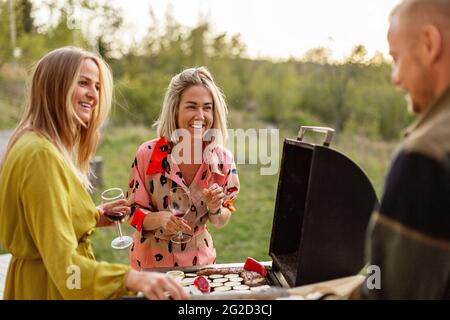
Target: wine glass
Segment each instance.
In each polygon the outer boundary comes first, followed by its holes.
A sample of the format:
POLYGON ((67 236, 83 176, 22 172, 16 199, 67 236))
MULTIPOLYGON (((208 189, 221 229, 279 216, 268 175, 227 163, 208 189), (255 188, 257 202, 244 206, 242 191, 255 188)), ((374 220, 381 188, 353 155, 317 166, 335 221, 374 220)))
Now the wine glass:
MULTIPOLYGON (((105 212, 105 214, 110 220, 114 221, 117 227, 120 236, 112 240, 111 244, 112 248, 117 249, 124 249, 128 247, 132 244, 132 238, 128 236, 123 236, 121 227, 120 222, 125 216, 125 214, 119 211, 114 211, 105 212)), ((102 192, 101 196, 102 200, 102 203, 105 203, 121 199, 125 199, 124 193, 121 188, 111 188, 102 192)))
MULTIPOLYGON (((169 192, 168 201, 168 205, 169 209, 172 213, 174 215, 179 218, 183 218, 190 211, 191 205, 191 201, 189 195, 183 188, 179 187, 174 187, 169 192)), ((191 235, 183 233, 182 231, 178 231, 176 235, 171 238, 172 242, 179 244, 182 244, 190 241, 192 237, 191 235)))

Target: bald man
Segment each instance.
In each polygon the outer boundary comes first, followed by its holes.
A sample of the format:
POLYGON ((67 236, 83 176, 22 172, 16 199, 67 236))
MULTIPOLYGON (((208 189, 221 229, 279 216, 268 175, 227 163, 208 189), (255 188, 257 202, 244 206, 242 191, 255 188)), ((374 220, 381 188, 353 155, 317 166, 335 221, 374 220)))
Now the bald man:
POLYGON ((407 0, 401 2, 391 13, 388 40, 393 61, 392 83, 406 93, 410 110, 418 116, 415 123, 407 129, 404 140, 397 152, 388 174, 380 207, 373 214, 368 228, 367 253, 368 263, 379 267, 380 275, 370 274, 366 282, 353 293, 352 298, 380 299, 450 299, 450 38, 450 0, 407 0), (373 280, 380 276, 381 289, 373 280))

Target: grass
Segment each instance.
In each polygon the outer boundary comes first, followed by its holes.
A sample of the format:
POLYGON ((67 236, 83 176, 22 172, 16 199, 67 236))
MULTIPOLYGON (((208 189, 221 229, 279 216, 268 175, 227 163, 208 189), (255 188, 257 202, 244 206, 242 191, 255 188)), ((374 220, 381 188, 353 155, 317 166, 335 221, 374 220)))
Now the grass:
MULTIPOLYGON (((228 225, 221 229, 217 229, 211 225, 209 229, 212 234, 216 244, 219 263, 244 261, 247 255, 259 260, 266 260, 270 259, 268 252, 269 247, 278 179, 278 175, 260 175, 260 166, 248 164, 238 165, 241 188, 236 205, 238 210, 232 217, 228 225)), ((141 143, 155 137, 155 131, 147 128, 137 126, 120 128, 106 127, 97 154, 103 157, 103 184, 102 189, 117 186, 126 189, 130 166, 137 148, 141 143)), ((390 160, 393 147, 396 143, 375 142, 361 136, 346 134, 341 134, 339 139, 332 141, 332 148, 342 152, 361 166, 371 180, 378 195, 380 195, 390 160)), ((21 110, 23 95, 23 84, 24 74, 13 71, 12 75, 19 74, 19 76, 8 79, 0 77, 0 130, 9 129, 15 126, 21 110)), ((128 263, 128 255, 127 250, 113 250, 110 246, 110 242, 116 235, 116 228, 98 228, 94 234, 93 239, 94 250, 98 259, 114 262, 128 263)), ((288 137, 295 138, 298 130, 297 125, 324 125, 319 121, 310 115, 299 112, 292 115, 290 122, 280 129, 280 149, 284 138, 288 137)), ((257 119, 255 113, 233 110, 230 114, 230 128, 251 128, 260 129, 272 126, 257 119)), ((322 137, 308 136, 309 141, 319 142, 322 137)), ((95 192, 93 196, 94 202, 99 203, 99 192, 95 192)), ((124 230, 127 234, 131 234, 133 230, 125 225, 124 230)), ((0 254, 5 252, 0 246, 0 254)), ((258 150, 250 150, 250 154, 258 150)))
MULTIPOLYGON (((241 188, 236 205, 237 211, 232 217, 228 225, 221 229, 208 226, 216 245, 218 263, 235 262, 243 262, 248 255, 260 261, 271 260, 268 252, 270 240, 278 180, 278 175, 260 175, 260 165, 243 164, 238 166, 241 188)), ((130 166, 137 148, 141 143, 154 137, 155 131, 140 127, 127 127, 125 128, 106 128, 103 135, 103 139, 97 153, 104 158, 104 188, 119 186, 126 189, 130 166)), ((332 147, 347 155, 363 169, 371 180, 378 195, 380 195, 394 144, 380 143, 371 141, 362 137, 342 134, 332 147)), ((116 262, 129 263, 127 250, 119 251, 111 249, 110 242, 116 235, 116 230, 112 228, 102 228, 95 231, 93 242, 95 252, 98 259, 116 262)), ((265 128, 264 124, 256 120, 251 115, 239 114, 232 119, 231 124, 234 128, 241 126, 245 128, 265 128)), ((280 129, 280 148, 285 137, 295 138, 297 132, 280 129)), ((131 235, 132 229, 125 225, 125 232, 131 235)), ((99 196, 97 191, 93 196, 94 200, 98 203, 99 196)))
MULTIPOLYGON (((237 165, 241 184, 241 191, 235 204, 238 210, 232 217, 228 225, 221 229, 209 226, 215 242, 218 254, 217 259, 218 263, 242 261, 249 255, 259 260, 269 260, 268 251, 273 212, 276 194, 277 176, 260 176, 259 167, 252 165, 237 165)), ((112 128, 105 131, 103 140, 96 154, 103 157, 104 161, 103 175, 104 179, 103 189, 115 186, 119 186, 126 189, 129 172, 136 148, 143 142, 154 137, 154 133, 139 127, 137 128, 112 128)), ((94 234, 93 244, 97 259, 118 262, 128 263, 128 256, 126 251, 119 251, 111 249, 109 244, 117 231, 113 228, 98 228, 94 234)), ((95 202, 99 204, 99 190, 93 196, 95 202)), ((129 235, 132 231, 131 227, 125 226, 125 230, 129 235)))
MULTIPOLYGON (((248 255, 262 261, 271 259, 268 252, 270 240, 278 180, 278 175, 260 175, 260 165, 244 164, 238 166, 241 189, 236 204, 237 211, 232 217, 228 225, 221 229, 210 226, 209 230, 213 236, 217 250, 217 263, 236 262, 243 262, 248 255)), ((141 143, 155 137, 155 131, 144 127, 137 126, 133 127, 106 127, 103 131, 103 137, 96 155, 103 157, 103 185, 99 190, 117 186, 126 189, 130 167, 136 150, 141 143)), ((345 154, 360 166, 367 174, 379 196, 382 190, 385 177, 393 148, 396 143, 376 142, 360 136, 348 134, 343 134, 333 141, 331 147, 345 154)), ((115 262, 129 263, 128 250, 115 250, 110 247, 111 240, 115 237, 117 232, 115 228, 99 228, 94 232, 93 244, 97 259, 115 262)), ((254 114, 241 112, 233 110, 230 121, 230 128, 252 128, 259 129, 271 126, 256 119, 254 114)), ((284 137, 295 138, 298 129, 280 128, 279 135, 279 141, 280 153, 284 137)), ((321 135, 306 135, 305 140, 318 143, 323 139, 321 135)), ((133 231, 131 227, 124 225, 124 232, 130 235, 133 231)), ((99 203, 99 191, 93 194, 94 203, 99 203)), ((322 123, 298 123, 306 125, 323 125, 322 123)), ((255 148, 248 153, 258 152, 255 148)), ((1 247, 0 253, 6 253, 1 247)))

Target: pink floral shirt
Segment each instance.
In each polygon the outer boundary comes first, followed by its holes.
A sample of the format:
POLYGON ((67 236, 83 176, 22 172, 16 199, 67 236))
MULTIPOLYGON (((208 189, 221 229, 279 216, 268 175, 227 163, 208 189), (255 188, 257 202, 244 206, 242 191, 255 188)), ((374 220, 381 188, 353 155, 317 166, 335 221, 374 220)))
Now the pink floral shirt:
MULTIPOLYGON (((174 187, 180 187, 189 192, 192 203, 191 210, 185 218, 193 229, 193 238, 186 244, 175 244, 170 240, 171 234, 167 234, 162 228, 157 230, 136 232, 133 236, 133 244, 130 250, 130 259, 132 267, 136 269, 181 266, 203 265, 215 263, 216 253, 213 241, 207 229, 208 214, 202 191, 215 183, 223 188, 227 200, 222 205, 234 213, 234 202, 239 191, 239 181, 237 172, 231 152, 221 146, 206 146, 205 158, 209 160, 201 164, 191 184, 187 185, 177 164, 172 161, 171 152, 171 146, 163 137, 142 143, 137 152, 132 167, 129 182, 127 196, 132 205, 152 211, 168 211, 168 194, 170 189, 174 187)), ((130 223, 136 230, 141 230, 142 219, 138 218, 136 213, 136 217, 130 216, 130 223)))

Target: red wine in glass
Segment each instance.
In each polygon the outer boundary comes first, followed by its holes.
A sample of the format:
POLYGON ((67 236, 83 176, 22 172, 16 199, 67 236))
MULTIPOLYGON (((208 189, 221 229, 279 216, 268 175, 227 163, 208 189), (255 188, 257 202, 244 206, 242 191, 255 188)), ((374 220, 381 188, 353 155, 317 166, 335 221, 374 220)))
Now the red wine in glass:
POLYGON ((125 215, 121 212, 107 212, 109 213, 105 213, 105 214, 108 218, 109 219, 113 221, 119 221, 123 219, 125 215))
MULTIPOLYGON (((169 209, 172 213, 174 215, 179 218, 185 217, 185 216, 190 210, 192 204, 189 195, 183 188, 179 187, 174 187, 169 192, 169 209)), ((171 238, 172 242, 180 244, 188 242, 192 237, 191 235, 185 234, 180 230, 176 235, 171 238)))
MULTIPOLYGON (((104 212, 107 218, 115 222, 119 235, 119 236, 112 240, 111 244, 112 248, 117 249, 124 249, 128 247, 132 244, 132 238, 128 236, 124 236, 121 229, 120 222, 125 216, 125 214, 119 211, 113 211, 111 212, 104 212)), ((101 193, 102 203, 106 203, 119 200, 125 198, 122 188, 110 188, 101 193)))
POLYGON ((185 212, 181 211, 172 211, 173 215, 174 215, 179 218, 182 218, 185 214, 185 212))

